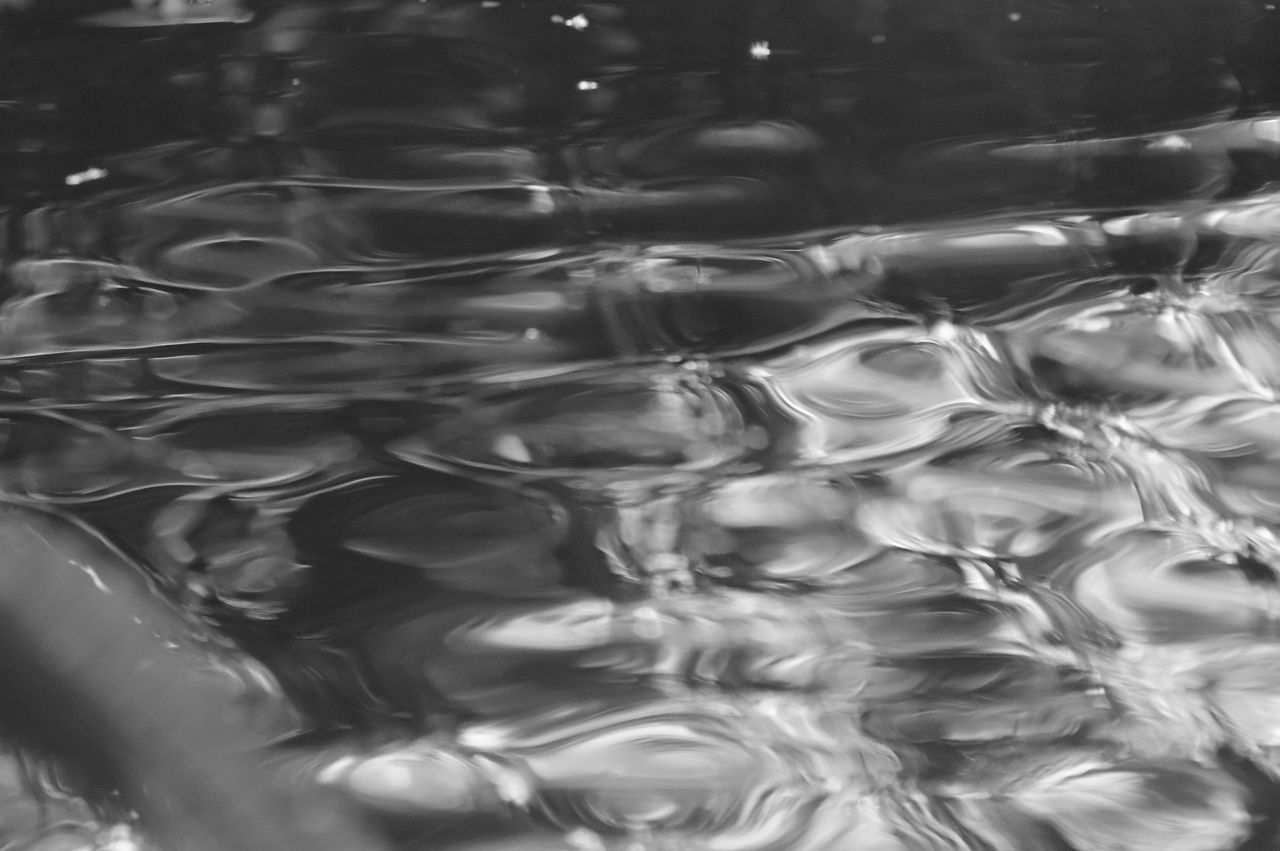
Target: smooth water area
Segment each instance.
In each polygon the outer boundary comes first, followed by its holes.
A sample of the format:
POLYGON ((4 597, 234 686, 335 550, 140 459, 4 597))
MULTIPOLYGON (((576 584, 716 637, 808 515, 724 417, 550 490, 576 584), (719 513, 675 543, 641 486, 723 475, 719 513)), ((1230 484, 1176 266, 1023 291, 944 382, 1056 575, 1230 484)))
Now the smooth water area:
POLYGON ((804 2, 135 2, 16 2, 0 20, 0 678, 8 754, 0 764, 0 848, 10 851, 449 849, 465 851, 1258 851, 1280 847, 1280 19, 1264 2, 808 0, 804 2))

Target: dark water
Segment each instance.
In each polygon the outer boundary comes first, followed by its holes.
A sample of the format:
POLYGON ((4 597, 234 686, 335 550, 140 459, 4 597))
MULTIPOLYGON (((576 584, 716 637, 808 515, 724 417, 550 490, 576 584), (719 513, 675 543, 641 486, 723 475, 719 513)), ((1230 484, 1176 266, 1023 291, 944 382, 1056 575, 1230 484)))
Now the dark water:
POLYGON ((1253 0, 915 0, 241 3, 0 2, 0 430, 0 721, 12 750, 0 765, 0 849, 7 851, 454 849, 461 851, 1222 851, 1276 849, 1280 747, 1280 12, 1253 0))

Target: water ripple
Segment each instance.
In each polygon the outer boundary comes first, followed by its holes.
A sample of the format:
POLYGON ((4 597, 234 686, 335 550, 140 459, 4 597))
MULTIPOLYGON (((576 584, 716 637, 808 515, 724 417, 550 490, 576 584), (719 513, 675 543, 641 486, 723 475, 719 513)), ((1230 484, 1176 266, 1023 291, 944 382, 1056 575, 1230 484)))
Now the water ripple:
POLYGON ((0 0, 0 535, 18 554, 0 574, 6 696, 0 699, 0 848, 48 851, 200 847, 613 851, 1238 851, 1274 847, 1280 826, 1280 493, 1278 482, 1280 89, 1272 66, 1280 20, 1268 3, 862 2, 429 2, 40 4, 0 0))

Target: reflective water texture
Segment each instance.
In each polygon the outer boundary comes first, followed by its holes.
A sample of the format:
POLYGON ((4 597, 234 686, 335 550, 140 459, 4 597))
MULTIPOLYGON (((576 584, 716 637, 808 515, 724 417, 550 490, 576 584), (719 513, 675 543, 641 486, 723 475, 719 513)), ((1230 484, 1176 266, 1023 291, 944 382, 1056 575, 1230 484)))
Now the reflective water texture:
POLYGON ((0 235, 5 290, 0 310, 0 596, 6 657, 0 715, 14 749, 0 766, 0 846, 8 851, 393 848, 471 851, 1225 851, 1276 848, 1280 759, 1280 13, 1253 0, 971 0, 547 2, 112 3, 0 2, 0 235))

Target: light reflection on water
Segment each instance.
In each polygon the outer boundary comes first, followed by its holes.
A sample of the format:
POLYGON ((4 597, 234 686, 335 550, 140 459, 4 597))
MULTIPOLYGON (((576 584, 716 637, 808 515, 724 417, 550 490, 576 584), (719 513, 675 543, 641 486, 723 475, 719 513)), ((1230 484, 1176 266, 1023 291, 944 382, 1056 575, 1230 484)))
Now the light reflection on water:
POLYGON ((475 2, 159 3, 19 3, 1 20, 0 213, 5 295, 0 309, 0 540, 12 554, 0 587, 10 653, 0 719, 17 746, 0 767, 0 848, 37 850, 454 848, 460 851, 723 851, 1000 849, 1213 851, 1272 847, 1280 778, 1280 565, 1278 257, 1280 140, 1273 9, 1248 2, 1103 3, 810 0, 788 14, 757 4, 475 2))

